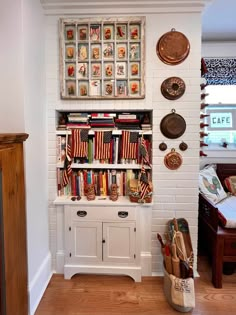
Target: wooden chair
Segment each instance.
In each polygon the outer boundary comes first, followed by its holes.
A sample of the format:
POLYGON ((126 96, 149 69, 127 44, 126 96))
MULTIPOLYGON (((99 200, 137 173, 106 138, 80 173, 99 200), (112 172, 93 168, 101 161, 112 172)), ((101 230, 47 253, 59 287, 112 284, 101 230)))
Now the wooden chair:
MULTIPOLYGON (((223 263, 236 263, 236 229, 231 229, 223 228, 220 224, 218 213, 218 209, 211 204, 200 194, 199 197, 199 222, 198 227, 199 247, 204 247, 209 255, 211 255, 212 267, 212 281, 213 285, 217 288, 222 288, 222 281, 223 263)), ((236 164, 217 164, 217 168, 216 172, 222 184, 226 191, 227 190, 224 184, 224 179, 231 175, 236 175, 236 164)))

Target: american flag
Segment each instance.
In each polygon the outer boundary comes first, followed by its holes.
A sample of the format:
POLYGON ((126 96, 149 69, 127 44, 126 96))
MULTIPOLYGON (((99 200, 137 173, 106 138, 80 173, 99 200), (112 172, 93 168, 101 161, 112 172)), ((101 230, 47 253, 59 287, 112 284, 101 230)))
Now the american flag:
POLYGON ((141 169, 140 182, 141 189, 140 194, 142 200, 146 195, 146 194, 150 192, 150 187, 147 176, 145 170, 144 166, 143 165, 141 169))
POLYGON ((127 159, 137 159, 138 138, 139 134, 140 133, 136 132, 124 131, 123 129, 122 134, 122 153, 121 151, 122 158, 127 159))
POLYGON ((62 176, 62 186, 65 187, 69 183, 69 179, 72 173, 71 162, 71 148, 69 144, 67 142, 66 153, 66 157, 64 163, 64 168, 62 176))
POLYGON ((151 166, 150 163, 149 155, 147 149, 146 143, 144 137, 142 137, 140 145, 140 149, 139 149, 142 160, 141 162, 142 164, 145 163, 149 165, 150 166, 151 166))
POLYGON ((82 129, 72 129, 72 157, 88 157, 88 130, 82 129))
POLYGON ((110 159, 111 151, 111 145, 112 135, 112 131, 95 131, 95 153, 94 158, 97 159, 110 159))

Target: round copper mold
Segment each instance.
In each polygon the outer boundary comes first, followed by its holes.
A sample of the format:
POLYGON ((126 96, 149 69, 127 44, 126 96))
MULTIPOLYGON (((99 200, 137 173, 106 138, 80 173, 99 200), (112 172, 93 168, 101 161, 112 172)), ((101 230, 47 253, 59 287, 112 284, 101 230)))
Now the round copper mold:
POLYGON ((182 159, 181 155, 178 152, 177 153, 173 147, 170 152, 164 157, 164 163, 167 168, 171 170, 175 170, 179 168, 182 164, 182 159))
POLYGON ((179 149, 182 151, 186 151, 188 149, 188 145, 184 142, 183 142, 179 144, 179 149))
POLYGON ((184 119, 181 115, 177 114, 176 113, 175 109, 172 109, 171 113, 163 117, 160 123, 160 129, 163 135, 168 138, 170 139, 174 139, 178 138, 183 135, 186 129, 186 123, 184 119))
POLYGON ((179 99, 184 93, 185 91, 185 84, 183 80, 181 78, 177 77, 170 77, 163 81, 162 85, 161 86, 161 90, 162 94, 166 99, 173 100, 179 99))
POLYGON ((176 65, 181 63, 188 57, 190 50, 190 45, 189 41, 186 36, 182 33, 177 31, 173 29, 169 32, 168 32, 161 36, 157 43, 156 50, 157 54, 161 61, 169 65, 176 65))
POLYGON ((167 148, 167 144, 163 142, 159 144, 159 148, 161 151, 165 151, 167 148))

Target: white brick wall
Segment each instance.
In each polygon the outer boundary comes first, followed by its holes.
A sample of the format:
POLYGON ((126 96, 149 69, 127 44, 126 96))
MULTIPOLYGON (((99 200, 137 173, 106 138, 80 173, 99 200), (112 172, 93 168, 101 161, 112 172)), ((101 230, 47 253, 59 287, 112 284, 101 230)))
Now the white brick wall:
POLYGON ((156 232, 162 233, 166 230, 166 222, 174 217, 184 217, 189 221, 191 235, 195 256, 197 251, 198 185, 197 181, 199 166, 199 128, 200 96, 200 71, 201 49, 201 13, 166 14, 165 13, 146 15, 146 97, 142 100, 84 100, 60 100, 59 83, 58 16, 47 16, 46 43, 46 75, 48 118, 48 153, 49 207, 50 244, 52 253, 54 270, 56 266, 55 256, 59 246, 63 246, 63 239, 60 239, 63 232, 57 226, 56 212, 53 202, 56 196, 56 169, 55 164, 56 160, 55 125, 55 109, 94 110, 107 110, 152 109, 153 113, 153 169, 154 201, 152 213, 152 255, 152 272, 160 272, 162 268, 162 262, 159 244, 156 239, 156 232), (161 63, 156 54, 156 43, 163 34, 174 28, 186 35, 190 42, 191 49, 188 57, 181 65, 172 66, 161 63), (180 138, 172 140, 166 139, 160 131, 159 124, 162 117, 169 113, 173 107, 177 113, 183 116, 187 125, 186 132, 180 138), (186 92, 179 100, 171 101, 164 98, 160 91, 161 83, 169 76, 180 76, 186 83, 186 92), (170 152, 171 148, 175 148, 183 156, 183 165, 175 171, 168 170, 164 165, 163 160, 166 153, 170 152), (188 150, 183 152, 179 150, 179 144, 183 141, 188 144, 188 150), (166 152, 159 151, 159 145, 163 141, 169 146, 166 152))

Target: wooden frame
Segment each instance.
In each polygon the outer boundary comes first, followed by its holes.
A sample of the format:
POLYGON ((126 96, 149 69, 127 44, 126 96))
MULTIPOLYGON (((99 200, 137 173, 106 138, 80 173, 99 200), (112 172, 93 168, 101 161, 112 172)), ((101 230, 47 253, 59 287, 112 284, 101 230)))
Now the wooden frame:
POLYGON ((144 72, 144 57, 145 17, 128 17, 126 18, 116 18, 76 19, 60 19, 59 23, 60 29, 59 35, 60 45, 60 91, 62 99, 103 99, 120 98, 124 99, 135 98, 145 98, 144 72))

